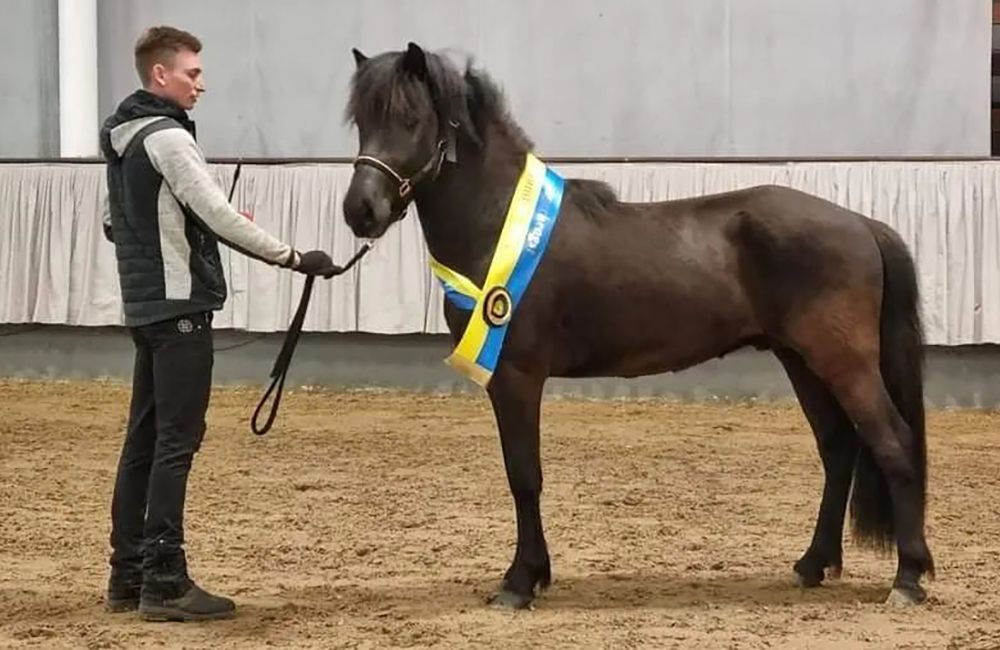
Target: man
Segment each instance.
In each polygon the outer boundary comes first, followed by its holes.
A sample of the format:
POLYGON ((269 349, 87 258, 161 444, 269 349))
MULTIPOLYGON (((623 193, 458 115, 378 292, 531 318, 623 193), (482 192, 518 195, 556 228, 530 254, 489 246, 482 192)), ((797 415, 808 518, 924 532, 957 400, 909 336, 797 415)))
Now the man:
POLYGON ((136 349, 129 423, 119 463, 112 502, 111 571, 107 593, 107 607, 114 612, 137 609, 146 620, 210 620, 234 616, 234 601, 207 593, 189 579, 183 545, 183 516, 188 473, 204 434, 213 362, 212 312, 223 307, 227 292, 217 241, 263 262, 329 278, 338 269, 324 251, 297 252, 234 210, 210 174, 195 138, 195 126, 187 114, 205 89, 199 57, 201 42, 190 33, 167 26, 148 29, 135 44, 135 65, 143 87, 125 99, 101 129, 101 149, 107 161, 108 203, 104 232, 115 246, 125 319, 136 349))

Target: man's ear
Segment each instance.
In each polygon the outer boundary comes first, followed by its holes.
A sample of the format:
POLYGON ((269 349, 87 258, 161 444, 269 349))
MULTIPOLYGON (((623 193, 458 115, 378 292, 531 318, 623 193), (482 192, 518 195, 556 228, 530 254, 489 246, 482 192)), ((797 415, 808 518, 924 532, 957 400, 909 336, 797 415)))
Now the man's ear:
POLYGON ((149 77, 150 81, 150 85, 154 86, 159 85, 165 85, 166 73, 166 67, 161 63, 155 63, 151 68, 149 77))

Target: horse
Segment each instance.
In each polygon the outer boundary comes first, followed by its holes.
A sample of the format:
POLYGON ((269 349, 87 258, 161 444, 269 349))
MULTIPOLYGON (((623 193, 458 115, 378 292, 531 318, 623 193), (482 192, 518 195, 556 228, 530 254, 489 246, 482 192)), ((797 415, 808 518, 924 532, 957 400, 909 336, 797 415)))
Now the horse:
MULTIPOLYGON (((923 335, 914 262, 903 240, 889 226, 810 194, 774 184, 662 202, 622 203, 608 185, 591 180, 564 179, 557 223, 529 284, 508 318, 502 348, 485 388, 495 415, 507 478, 515 507, 517 539, 512 561, 490 601, 498 607, 525 608, 550 584, 552 573, 541 517, 540 404, 547 377, 632 377, 679 371, 747 346, 772 351, 785 370, 817 442, 825 479, 813 538, 792 569, 802 587, 815 587, 843 571, 842 536, 849 501, 852 537, 865 548, 897 553, 897 569, 885 602, 905 607, 927 599, 920 578, 934 575, 934 563, 925 536, 927 473, 923 392, 923 335)), ((357 130, 359 150, 342 208, 345 221, 357 238, 378 239, 414 205, 430 257, 484 288, 508 208, 534 145, 508 112, 502 92, 486 72, 468 62, 463 66, 411 42, 406 49, 367 56, 357 49, 344 119, 357 130)), ((467 329, 495 315, 447 300, 443 314, 456 345, 467 329)))

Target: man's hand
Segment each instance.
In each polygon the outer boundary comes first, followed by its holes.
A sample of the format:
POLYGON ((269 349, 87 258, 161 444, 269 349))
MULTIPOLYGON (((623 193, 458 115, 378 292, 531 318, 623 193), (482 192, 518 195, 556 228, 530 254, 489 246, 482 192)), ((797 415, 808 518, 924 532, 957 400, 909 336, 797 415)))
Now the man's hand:
POLYGON ((328 279, 338 274, 342 271, 342 267, 335 264, 327 253, 321 250, 314 250, 303 253, 299 256, 298 263, 292 268, 306 275, 312 275, 321 276, 328 279))

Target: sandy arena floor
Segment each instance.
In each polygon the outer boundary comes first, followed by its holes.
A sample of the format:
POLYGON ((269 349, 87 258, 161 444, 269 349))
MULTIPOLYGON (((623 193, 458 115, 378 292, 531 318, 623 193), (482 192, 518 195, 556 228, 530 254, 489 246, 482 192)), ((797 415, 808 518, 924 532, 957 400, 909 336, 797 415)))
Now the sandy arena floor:
POLYGON ((102 611, 111 487, 128 401, 127 386, 101 383, 0 383, 0 648, 557 648, 1000 648, 1000 414, 978 412, 931 412, 929 419, 931 471, 928 533, 939 571, 927 605, 900 611, 884 605, 895 561, 846 545, 844 580, 809 592, 791 585, 791 566, 810 539, 822 481, 820 462, 803 417, 795 405, 685 405, 659 401, 547 400, 543 410, 544 514, 556 582, 531 612, 496 611, 483 604, 513 556, 514 521, 491 411, 485 399, 362 392, 288 394, 273 432, 257 439, 247 425, 260 389, 214 391, 207 439, 195 463, 189 490, 187 533, 192 573, 205 586, 235 597, 240 609, 233 621, 205 624, 154 624, 102 611))

